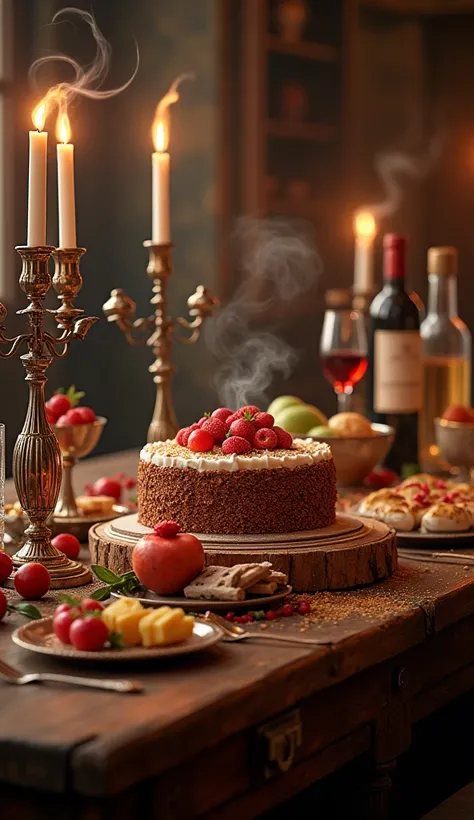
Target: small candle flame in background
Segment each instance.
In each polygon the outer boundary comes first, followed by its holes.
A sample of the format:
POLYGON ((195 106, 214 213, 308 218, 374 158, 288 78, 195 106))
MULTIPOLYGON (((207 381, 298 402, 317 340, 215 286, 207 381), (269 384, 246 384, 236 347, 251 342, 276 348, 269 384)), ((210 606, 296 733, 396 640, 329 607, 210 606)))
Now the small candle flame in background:
POLYGON ((91 13, 75 8, 66 8, 57 12, 52 19, 53 24, 65 16, 75 15, 85 22, 89 27, 96 44, 96 54, 91 64, 85 69, 74 59, 64 54, 54 54, 40 58, 34 62, 30 68, 29 76, 32 83, 36 85, 38 71, 44 65, 53 62, 61 62, 71 67, 73 71, 73 79, 67 82, 61 82, 51 87, 35 108, 33 114, 33 122, 37 130, 41 131, 44 127, 47 117, 55 107, 58 111, 57 135, 60 142, 64 141, 59 135, 59 129, 68 126, 67 109, 71 101, 78 95, 97 100, 113 97, 123 91, 130 85, 137 73, 139 64, 139 52, 136 42, 136 64, 131 76, 121 87, 100 91, 100 87, 104 82, 109 70, 111 51, 110 45, 104 37, 91 13))
POLYGON ((176 78, 167 92, 159 102, 157 106, 153 122, 152 131, 153 141, 156 152, 162 153, 166 151, 169 143, 170 123, 170 113, 169 109, 171 105, 176 103, 179 99, 178 89, 182 82, 186 80, 194 80, 196 76, 192 73, 183 73, 176 78))
POLYGON ((376 223, 373 214, 369 211, 360 211, 360 210, 355 213, 354 220, 354 231, 357 238, 363 240, 372 241, 376 233, 376 223))

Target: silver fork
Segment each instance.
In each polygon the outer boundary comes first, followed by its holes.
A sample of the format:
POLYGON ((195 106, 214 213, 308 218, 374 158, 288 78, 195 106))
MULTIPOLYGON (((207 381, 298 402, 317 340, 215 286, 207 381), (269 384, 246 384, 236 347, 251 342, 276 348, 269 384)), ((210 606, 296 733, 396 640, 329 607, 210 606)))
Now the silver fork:
POLYGON ((141 684, 125 680, 114 680, 90 678, 84 677, 51 673, 38 673, 21 675, 21 672, 8 664, 0 658, 0 676, 8 683, 16 685, 23 685, 33 683, 60 683, 97 689, 112 691, 120 693, 138 693, 143 692, 144 688, 141 684))
POLYGON ((298 644, 302 644, 308 646, 327 645, 328 641, 315 638, 306 638, 302 637, 269 632, 267 630, 260 632, 249 631, 245 630, 237 624, 230 622, 213 612, 207 611, 204 616, 204 619, 220 627, 224 634, 224 640, 235 642, 247 639, 254 639, 271 640, 283 643, 298 644))

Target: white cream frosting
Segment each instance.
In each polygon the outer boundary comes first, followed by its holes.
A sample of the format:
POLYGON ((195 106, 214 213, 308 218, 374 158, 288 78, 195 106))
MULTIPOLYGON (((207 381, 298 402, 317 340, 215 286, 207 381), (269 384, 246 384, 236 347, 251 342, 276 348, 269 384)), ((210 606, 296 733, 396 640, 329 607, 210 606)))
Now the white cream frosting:
POLYGON ((310 440, 294 439, 292 450, 260 451, 254 450, 250 453, 245 455, 224 455, 215 451, 193 454, 186 448, 181 448, 172 440, 147 444, 140 452, 140 461, 150 462, 159 467, 174 467, 183 469, 190 468, 200 472, 225 471, 276 469, 280 468, 291 469, 298 467, 311 465, 332 458, 330 446, 326 443, 310 440), (170 453, 171 449, 175 450, 176 454, 170 453))

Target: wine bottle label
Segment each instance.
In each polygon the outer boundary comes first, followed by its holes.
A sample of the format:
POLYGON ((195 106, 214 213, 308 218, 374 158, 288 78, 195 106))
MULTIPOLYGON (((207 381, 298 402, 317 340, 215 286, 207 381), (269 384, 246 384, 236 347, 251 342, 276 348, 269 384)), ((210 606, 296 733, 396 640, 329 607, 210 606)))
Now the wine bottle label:
POLYGON ((374 336, 374 409, 376 413, 411 413, 419 411, 422 407, 423 401, 423 375, 422 342, 419 331, 376 330, 374 336))

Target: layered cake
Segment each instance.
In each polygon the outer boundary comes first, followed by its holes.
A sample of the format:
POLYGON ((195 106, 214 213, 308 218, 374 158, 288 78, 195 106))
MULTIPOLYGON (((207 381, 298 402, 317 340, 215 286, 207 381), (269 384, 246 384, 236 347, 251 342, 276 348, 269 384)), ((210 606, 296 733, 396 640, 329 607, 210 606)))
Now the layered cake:
POLYGON ((164 519, 176 520, 184 531, 206 534, 274 534, 314 530, 327 527, 335 522, 336 484, 336 471, 330 448, 326 443, 280 437, 288 446, 283 447, 271 437, 257 436, 256 440, 240 448, 243 452, 232 452, 231 438, 243 438, 232 436, 204 451, 195 451, 190 447, 195 443, 179 444, 179 433, 176 440, 148 444, 141 450, 138 474, 138 498, 139 522, 149 527, 164 519), (273 444, 272 448, 264 447, 265 443, 273 444))

